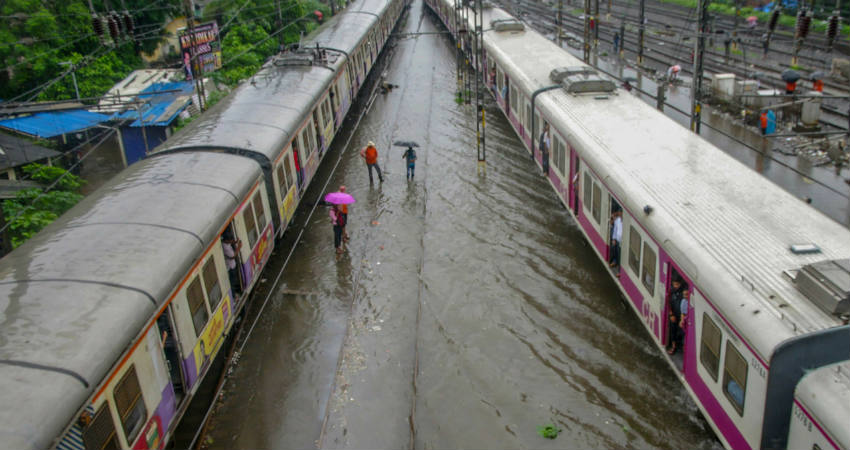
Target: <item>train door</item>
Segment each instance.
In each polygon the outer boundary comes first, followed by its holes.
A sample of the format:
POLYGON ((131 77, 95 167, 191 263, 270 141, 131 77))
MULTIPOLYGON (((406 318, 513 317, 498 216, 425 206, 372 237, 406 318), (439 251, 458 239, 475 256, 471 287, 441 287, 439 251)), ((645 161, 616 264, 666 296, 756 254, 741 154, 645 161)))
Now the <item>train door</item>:
POLYGON ((571 148, 571 155, 573 172, 570 181, 570 187, 569 187, 571 194, 569 198, 571 199, 571 204, 575 217, 578 218, 580 207, 579 176, 581 172, 580 163, 580 159, 574 149, 571 148))
POLYGON ((233 228, 232 221, 226 228, 222 234, 221 238, 223 251, 225 260, 225 266, 228 273, 228 278, 231 290, 231 297, 235 299, 239 298, 244 290, 245 284, 244 275, 239 268, 243 267, 243 259, 240 251, 241 242, 236 239, 236 235, 233 228))
POLYGON ((318 106, 312 111, 312 118, 314 126, 314 129, 318 152, 318 157, 321 157, 325 146, 324 139, 321 132, 322 128, 321 124, 323 122, 320 116, 321 112, 318 106))
POLYGON ((507 116, 509 120, 511 116, 510 110, 511 108, 510 99, 510 95, 511 89, 508 75, 505 72, 504 79, 504 91, 503 93, 504 97, 503 99, 505 103, 505 107, 504 109, 507 116))
POLYGON ((170 304, 161 315, 157 319, 157 328, 162 340, 161 343, 164 357, 168 370, 168 375, 174 390, 175 398, 175 404, 179 405, 185 395, 185 380, 181 364, 180 363, 183 359, 180 354, 177 335, 170 304))
POLYGON ((609 222, 608 231, 608 252, 607 259, 609 266, 619 275, 620 258, 622 247, 622 208, 613 196, 609 196, 610 200, 609 222))
MULTIPOLYGON (((685 333, 682 310, 684 297, 689 297, 690 287, 674 265, 670 264, 670 268, 666 282, 665 303, 662 316, 666 318, 665 342, 668 354, 673 358, 677 368, 681 371, 683 370, 683 356, 685 351, 691 351, 684 346, 685 341, 684 337, 685 333)), ((683 314, 687 315, 687 309, 683 314)))

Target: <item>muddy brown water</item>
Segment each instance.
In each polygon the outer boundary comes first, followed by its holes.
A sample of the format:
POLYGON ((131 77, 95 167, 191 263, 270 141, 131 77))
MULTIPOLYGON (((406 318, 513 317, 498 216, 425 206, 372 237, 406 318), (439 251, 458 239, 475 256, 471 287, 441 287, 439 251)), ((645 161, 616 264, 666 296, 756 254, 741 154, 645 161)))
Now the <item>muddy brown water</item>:
MULTIPOLYGON (((399 40, 386 79, 401 87, 378 97, 354 135, 330 181, 332 188, 344 183, 357 200, 349 215, 350 246, 339 260, 335 255, 327 209, 319 207, 306 224, 305 232, 231 374, 220 405, 210 423, 207 440, 209 448, 421 448, 720 448, 719 442, 584 240, 580 231, 537 170, 506 121, 490 104, 488 110, 486 174, 477 171, 473 106, 456 104, 453 48, 445 35, 423 35, 399 40), (377 142, 386 182, 370 185, 366 169, 355 150, 369 140, 377 142), (398 139, 419 141, 415 181, 407 182, 401 148, 388 145, 398 139), (556 440, 543 439, 536 427, 553 423, 563 431, 556 440)), ((435 20, 417 0, 399 31, 438 31, 435 20)), ((279 248, 272 264, 279 266, 288 249, 279 248)), ((298 212, 302 222, 310 205, 298 212)), ((340 148, 327 155, 335 161, 340 148)))

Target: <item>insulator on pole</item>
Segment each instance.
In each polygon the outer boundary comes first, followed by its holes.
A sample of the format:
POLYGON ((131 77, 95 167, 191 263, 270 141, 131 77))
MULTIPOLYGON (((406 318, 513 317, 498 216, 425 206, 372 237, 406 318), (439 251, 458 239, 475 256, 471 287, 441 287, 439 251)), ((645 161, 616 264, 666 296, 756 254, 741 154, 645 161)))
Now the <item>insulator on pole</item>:
POLYGON ((110 15, 107 21, 110 35, 113 41, 117 41, 120 33, 119 25, 114 15, 110 15))
POLYGON ((795 37, 803 39, 806 38, 810 28, 812 17, 809 11, 803 9, 799 9, 797 17, 796 30, 795 37))
POLYGON ((91 21, 93 30, 100 40, 103 41, 104 35, 104 26, 102 18, 96 14, 92 14, 91 21))
POLYGON ((831 46, 834 42, 838 34, 839 24, 840 19, 838 11, 835 11, 832 16, 829 17, 826 35, 828 43, 831 46))
POLYGON ((127 11, 125 10, 122 17, 123 21, 124 29, 125 33, 129 36, 134 36, 134 23, 132 15, 127 11))
POLYGON ((778 23, 779 18, 781 13, 780 9, 778 7, 773 10, 769 19, 768 26, 768 30, 772 32, 773 31, 774 31, 778 23))

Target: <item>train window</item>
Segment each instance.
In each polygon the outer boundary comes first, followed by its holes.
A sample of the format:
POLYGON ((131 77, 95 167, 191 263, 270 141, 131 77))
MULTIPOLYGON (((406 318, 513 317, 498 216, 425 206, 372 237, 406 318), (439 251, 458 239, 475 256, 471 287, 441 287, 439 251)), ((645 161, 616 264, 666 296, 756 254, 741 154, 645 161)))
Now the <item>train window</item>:
MULTIPOLYGON (((527 133, 529 128, 529 123, 528 123, 532 116, 530 103, 526 102, 526 106, 525 115, 523 119, 523 124, 526 130, 527 133)), ((531 139, 534 140, 536 135, 532 133, 531 139)))
POLYGON ((567 146, 565 142, 559 139, 556 151, 558 154, 558 163, 557 165, 559 170, 562 175, 566 174, 565 170, 566 166, 566 150, 567 146))
POLYGON ((214 311, 222 297, 222 291, 215 265, 215 258, 211 256, 204 265, 202 273, 202 278, 209 302, 210 309, 214 311))
POLYGON ((593 183, 592 213, 593 217, 597 224, 601 223, 601 189, 598 183, 593 183))
POLYGON ((639 272, 640 253, 641 245, 642 244, 640 235, 634 226, 630 226, 629 239, 629 247, 628 264, 634 274, 638 274, 639 272))
POLYGON ((535 110, 534 115, 534 127, 533 134, 532 138, 538 140, 537 144, 539 145, 539 137, 542 132, 541 131, 540 116, 535 110))
POLYGON ((253 249, 256 242, 258 238, 258 233, 256 229, 256 222, 253 207, 251 202, 248 202, 245 207, 243 211, 243 218, 245 223, 249 244, 249 248, 253 249))
POLYGON ((559 156, 557 150, 560 144, 560 140, 557 134, 555 134, 550 137, 550 144, 551 148, 549 148, 549 156, 551 160, 551 167, 558 168, 558 158, 559 156))
POLYGON ((727 341, 724 365, 723 390, 727 397, 735 408, 739 415, 743 415, 745 399, 748 366, 747 362, 731 342, 727 341))
POLYGON ((656 257, 655 253, 649 245, 648 243, 644 243, 642 265, 642 283, 651 296, 654 295, 656 264, 656 257))
POLYGON ((277 167, 276 174, 277 179, 279 188, 280 196, 280 200, 283 201, 287 195, 288 191, 286 179, 284 173, 283 166, 282 164, 277 167))
POLYGON ((293 185, 294 181, 292 178, 293 174, 295 173, 292 167, 292 160, 288 155, 284 157, 283 165, 284 167, 284 172, 286 176, 286 189, 288 193, 289 188, 293 185))
POLYGON ((503 73, 501 69, 497 69, 497 81, 498 91, 501 96, 503 93, 504 81, 504 77, 503 73))
POLYGON ((584 205, 589 211, 592 197, 592 187, 593 183, 589 172, 584 172, 584 205))
POLYGON ((136 437, 141 430, 147 416, 147 411, 142 397, 142 393, 134 365, 131 366, 116 386, 113 393, 115 401, 115 405, 122 423, 127 442, 131 446, 136 437))
POLYGON ((700 360, 702 364, 714 381, 717 381, 722 335, 720 329, 706 313, 703 313, 702 322, 703 322, 701 335, 700 360))
POLYGON ((262 232, 265 228, 267 224, 266 220, 264 207, 263 206, 262 199, 259 189, 254 197, 253 202, 253 206, 256 214, 257 220, 257 226, 258 232, 262 232))
POLYGON ((120 447, 118 443, 113 417, 109 408, 108 402, 104 402, 96 413, 93 419, 84 430, 82 434, 83 441, 86 449, 91 450, 95 450, 116 449, 120 447))
POLYGON ((317 143, 315 137, 315 129, 312 122, 308 121, 307 128, 306 126, 305 130, 309 144, 309 152, 311 153, 317 150, 317 143))
POLYGON ((205 305, 203 293, 199 279, 197 277, 188 285, 186 292, 190 313, 192 317, 193 325, 197 336, 199 336, 207 322, 208 316, 208 312, 205 305))
POLYGON ((510 89, 511 110, 512 110, 515 115, 518 115, 517 98, 519 95, 518 91, 514 85, 510 89))
POLYGON ((330 126, 331 122, 332 115, 331 110, 331 102, 330 98, 326 98, 322 105, 322 112, 324 120, 324 125, 326 128, 330 126))

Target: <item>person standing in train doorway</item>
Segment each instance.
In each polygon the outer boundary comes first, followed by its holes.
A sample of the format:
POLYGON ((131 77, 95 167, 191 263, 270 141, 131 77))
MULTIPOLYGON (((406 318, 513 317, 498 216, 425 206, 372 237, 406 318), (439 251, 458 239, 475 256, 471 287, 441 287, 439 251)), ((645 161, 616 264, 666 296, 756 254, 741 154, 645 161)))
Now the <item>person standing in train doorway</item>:
POLYGON ((611 248, 609 260, 609 266, 613 269, 617 270, 617 275, 619 278, 620 254, 620 245, 622 237, 622 210, 617 210, 612 213, 611 220, 612 225, 611 232, 611 248))
POLYGON ((669 327, 667 353, 670 355, 677 353, 681 348, 683 341, 683 329, 680 324, 682 317, 682 313, 681 309, 684 296, 683 292, 685 289, 680 278, 677 277, 673 279, 671 284, 672 290, 670 297, 669 327))
POLYGON ((543 130, 540 137, 538 146, 541 151, 542 169, 543 168, 544 175, 548 175, 549 171, 549 153, 551 141, 549 123, 544 123, 543 130))
POLYGON ((373 178, 372 173, 373 167, 377 172, 381 184, 383 182, 383 178, 381 170, 378 164, 378 153, 374 143, 370 140, 365 147, 360 150, 360 155, 365 161, 367 165, 369 174, 370 184, 373 184, 373 178))

